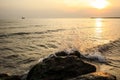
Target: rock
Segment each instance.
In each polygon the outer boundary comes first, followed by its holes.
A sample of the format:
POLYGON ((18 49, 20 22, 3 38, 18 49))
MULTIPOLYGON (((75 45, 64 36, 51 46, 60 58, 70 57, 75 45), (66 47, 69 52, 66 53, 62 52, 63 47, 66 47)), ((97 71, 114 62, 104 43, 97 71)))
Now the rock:
POLYGON ((69 54, 66 52, 58 52, 60 53, 56 53, 56 54, 44 59, 42 62, 40 62, 33 67, 29 72, 27 78, 27 80, 64 80, 68 79, 81 75, 89 73, 94 72, 96 71, 96 67, 90 64, 86 63, 79 58, 80 57, 78 53, 76 53, 72 52, 71 56, 69 52, 69 54))
POLYGON ((27 76, 26 72, 25 74, 23 74, 19 77, 21 77, 21 80, 26 80, 27 76))
POLYGON ((21 77, 17 75, 11 75, 11 76, 7 74, 2 73, 1 75, 0 73, 0 80, 21 80, 21 77))
POLYGON ((77 50, 73 50, 73 49, 69 51, 64 51, 56 52, 55 55, 58 56, 67 56, 71 55, 74 56, 85 59, 85 57, 77 50))
POLYGON ((21 77, 17 75, 13 75, 8 77, 4 80, 21 80, 21 77))
POLYGON ((55 55, 58 56, 67 56, 68 55, 67 52, 63 51, 59 51, 61 52, 56 52, 55 55))
POLYGON ((79 58, 84 59, 86 58, 77 50, 71 50, 69 54, 69 55, 76 56, 79 58))
POLYGON ((71 79, 67 79, 70 80, 116 80, 116 77, 108 73, 102 72, 95 72, 90 74, 79 76, 78 77, 71 79))
POLYGON ((9 75, 4 73, 1 73, 0 75, 0 79, 1 78, 9 77, 9 75))

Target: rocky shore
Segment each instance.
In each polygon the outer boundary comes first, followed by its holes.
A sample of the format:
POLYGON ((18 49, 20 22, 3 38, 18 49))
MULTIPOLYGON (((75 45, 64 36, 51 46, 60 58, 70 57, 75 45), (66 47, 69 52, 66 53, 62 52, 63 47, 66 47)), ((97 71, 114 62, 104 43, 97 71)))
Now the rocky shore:
POLYGON ((0 74, 0 80, 116 80, 116 77, 115 76, 105 72, 97 72, 96 70, 96 66, 92 64, 87 62, 87 58, 83 56, 80 52, 76 50, 71 50, 73 51, 68 52, 70 51, 63 51, 57 52, 54 54, 52 54, 46 58, 45 58, 39 62, 39 63, 32 67, 30 71, 29 70, 28 74, 18 75, 12 75, 4 74, 0 74))

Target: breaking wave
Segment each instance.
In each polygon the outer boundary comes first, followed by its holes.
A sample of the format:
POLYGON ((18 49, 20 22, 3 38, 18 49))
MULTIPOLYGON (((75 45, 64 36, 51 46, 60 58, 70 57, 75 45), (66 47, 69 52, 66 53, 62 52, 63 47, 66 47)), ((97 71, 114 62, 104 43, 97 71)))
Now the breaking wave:
POLYGON ((38 32, 21 32, 15 33, 5 34, 1 34, 0 37, 4 37, 17 36, 27 35, 34 34, 42 34, 55 32, 63 31, 65 29, 58 29, 54 30, 50 30, 38 32))
POLYGON ((106 63, 107 61, 105 56, 104 56, 99 52, 95 52, 91 54, 86 54, 85 57, 90 60, 95 61, 102 63, 106 63))

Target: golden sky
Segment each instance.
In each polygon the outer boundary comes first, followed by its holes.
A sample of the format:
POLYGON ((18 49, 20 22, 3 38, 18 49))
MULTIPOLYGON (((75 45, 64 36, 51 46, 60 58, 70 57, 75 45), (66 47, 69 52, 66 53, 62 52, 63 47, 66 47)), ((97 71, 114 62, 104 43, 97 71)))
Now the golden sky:
POLYGON ((15 17, 24 16, 36 18, 37 17, 41 17, 45 18, 49 17, 51 18, 58 17, 62 17, 69 18, 67 17, 74 18, 83 17, 100 16, 120 16, 120 4, 119 6, 120 0, 0 0, 0 18, 15 17))

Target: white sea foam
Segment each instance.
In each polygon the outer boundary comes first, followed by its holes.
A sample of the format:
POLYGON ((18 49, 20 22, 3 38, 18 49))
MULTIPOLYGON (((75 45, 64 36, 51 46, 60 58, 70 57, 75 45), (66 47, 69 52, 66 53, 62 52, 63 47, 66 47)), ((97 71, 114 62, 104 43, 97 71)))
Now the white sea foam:
POLYGON ((40 58, 38 61, 38 62, 42 62, 44 58, 40 58))
POLYGON ((95 52, 91 54, 88 54, 86 57, 92 60, 94 60, 102 63, 106 62, 106 60, 105 56, 104 56, 99 52, 95 52))

